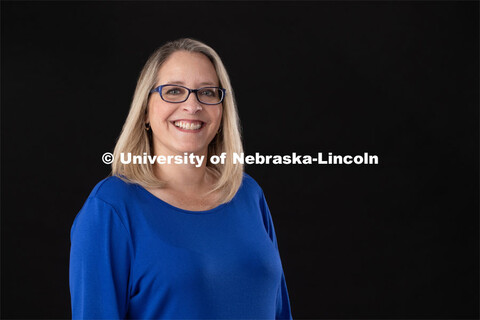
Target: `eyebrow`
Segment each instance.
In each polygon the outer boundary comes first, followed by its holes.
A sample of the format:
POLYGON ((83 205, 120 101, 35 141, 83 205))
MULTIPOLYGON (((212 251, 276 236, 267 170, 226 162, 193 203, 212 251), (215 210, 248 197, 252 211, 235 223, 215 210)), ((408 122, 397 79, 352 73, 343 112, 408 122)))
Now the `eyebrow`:
MULTIPOLYGON (((202 82, 198 85, 203 86, 218 86, 215 83, 211 82, 202 82)), ((174 84, 183 85, 184 87, 185 83, 182 81, 167 81, 166 84, 174 84)))

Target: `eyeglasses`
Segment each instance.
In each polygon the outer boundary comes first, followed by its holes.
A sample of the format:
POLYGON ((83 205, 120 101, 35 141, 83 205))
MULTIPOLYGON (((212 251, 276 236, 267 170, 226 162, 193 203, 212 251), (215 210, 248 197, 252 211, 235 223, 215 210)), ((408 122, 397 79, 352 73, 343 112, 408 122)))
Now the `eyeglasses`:
POLYGON ((197 89, 190 89, 186 87, 179 85, 162 85, 150 91, 150 93, 159 92, 161 98, 165 101, 171 103, 181 103, 186 101, 189 97, 192 92, 195 93, 197 99, 200 103, 208 105, 214 105, 222 103, 226 93, 226 89, 218 87, 204 87, 197 89))

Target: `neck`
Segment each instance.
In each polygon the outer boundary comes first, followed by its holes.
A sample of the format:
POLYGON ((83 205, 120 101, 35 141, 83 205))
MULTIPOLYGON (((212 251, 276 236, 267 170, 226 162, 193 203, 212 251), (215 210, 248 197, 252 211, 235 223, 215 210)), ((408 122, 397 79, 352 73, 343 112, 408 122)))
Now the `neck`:
POLYGON ((188 163, 177 164, 173 163, 169 164, 155 164, 154 169, 155 174, 159 179, 167 182, 166 188, 175 191, 180 191, 183 193, 187 193, 203 191, 207 190, 211 183, 206 166, 207 158, 206 152, 203 154, 195 154, 195 156, 199 157, 203 156, 203 160, 201 164, 196 161, 193 163, 189 160, 197 160, 199 158, 189 158, 188 163))

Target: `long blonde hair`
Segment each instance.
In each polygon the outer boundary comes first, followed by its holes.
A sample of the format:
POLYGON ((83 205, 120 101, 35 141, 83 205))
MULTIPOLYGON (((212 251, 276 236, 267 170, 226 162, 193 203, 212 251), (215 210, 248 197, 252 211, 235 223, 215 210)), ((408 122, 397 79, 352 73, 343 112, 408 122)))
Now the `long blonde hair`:
POLYGON ((151 55, 143 68, 139 77, 129 112, 114 150, 114 161, 112 165, 112 175, 118 176, 127 182, 136 183, 144 187, 165 187, 166 183, 155 176, 152 164, 123 164, 120 160, 120 153, 130 153, 134 155, 142 155, 146 153, 150 155, 153 150, 151 132, 145 130, 145 115, 147 110, 149 93, 156 84, 159 69, 171 54, 177 51, 184 51, 204 54, 212 63, 216 71, 219 80, 220 86, 226 89, 226 95, 223 102, 223 112, 220 131, 210 143, 208 149, 207 159, 214 155, 219 155, 224 152, 227 154, 225 164, 213 164, 208 159, 207 168, 216 178, 216 183, 210 192, 221 190, 220 203, 225 203, 232 199, 240 187, 243 176, 243 164, 234 164, 232 158, 234 153, 240 154, 243 150, 241 139, 240 126, 233 90, 226 70, 218 54, 210 47, 199 41, 187 38, 183 38, 175 41, 169 42, 159 48, 151 55))

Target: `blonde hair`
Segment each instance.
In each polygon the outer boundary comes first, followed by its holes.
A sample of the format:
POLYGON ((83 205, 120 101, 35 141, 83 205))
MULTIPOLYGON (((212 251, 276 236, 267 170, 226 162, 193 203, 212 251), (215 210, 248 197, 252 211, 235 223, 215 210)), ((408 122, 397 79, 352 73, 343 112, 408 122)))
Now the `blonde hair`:
POLYGON ((220 203, 225 203, 232 199, 240 187, 243 176, 243 164, 233 164, 233 153, 243 153, 240 130, 240 125, 232 87, 226 70, 218 54, 210 47, 200 41, 185 38, 167 43, 159 48, 150 56, 142 70, 137 84, 129 112, 114 150, 114 161, 112 165, 112 174, 130 183, 136 183, 144 187, 165 187, 166 182, 158 179, 154 174, 153 165, 149 164, 123 164, 120 160, 120 153, 130 153, 135 155, 151 154, 153 149, 151 131, 145 131, 145 117, 148 106, 149 93, 156 85, 159 69, 171 54, 177 51, 184 51, 204 54, 212 63, 216 71, 220 86, 226 89, 226 95, 223 102, 223 110, 220 131, 209 144, 207 158, 207 170, 215 176, 217 181, 210 193, 219 190, 221 194, 220 203), (225 151, 226 155, 225 164, 212 164, 209 160, 212 155, 219 155, 225 151))

